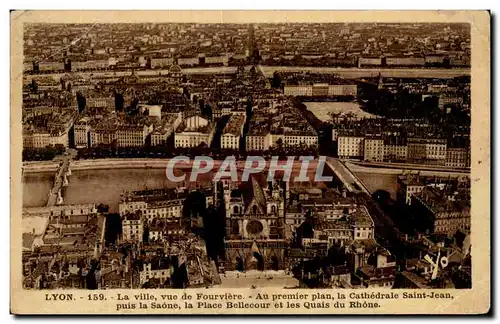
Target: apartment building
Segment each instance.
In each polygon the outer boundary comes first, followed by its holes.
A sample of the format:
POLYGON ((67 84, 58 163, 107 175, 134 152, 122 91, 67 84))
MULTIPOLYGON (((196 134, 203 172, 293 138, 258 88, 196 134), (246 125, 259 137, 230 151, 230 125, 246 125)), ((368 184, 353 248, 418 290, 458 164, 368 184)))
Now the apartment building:
POLYGON ((468 167, 470 167, 471 163, 470 154, 470 149, 468 148, 447 148, 446 155, 446 160, 445 164, 446 166, 463 168, 468 167))
POLYGON ((269 150, 269 149, 272 144, 271 138, 271 134, 268 132, 261 132, 263 133, 253 132, 251 128, 249 134, 246 135, 246 150, 249 151, 265 151, 269 150))
POLYGON ((312 86, 308 85, 285 85, 284 88, 284 95, 289 96, 312 96, 313 94, 312 89, 313 91, 312 86))
POLYGON ((23 217, 32 217, 37 216, 46 218, 50 221, 60 221, 71 218, 71 216, 92 215, 97 215, 97 209, 95 204, 77 204, 75 205, 63 205, 47 207, 37 207, 23 208, 23 217))
POLYGON ((220 64, 227 65, 229 60, 228 56, 209 56, 205 57, 205 63, 208 64, 220 64))
POLYGON ((78 148, 85 148, 89 147, 89 137, 91 126, 91 122, 90 117, 82 117, 74 126, 74 135, 75 147, 78 148))
POLYGON ((411 196, 416 193, 423 191, 426 186, 424 178, 417 174, 411 174, 407 175, 403 175, 398 177, 397 182, 397 200, 404 202, 409 205, 412 203, 411 196))
POLYGON ((143 241, 143 234, 142 211, 136 211, 134 212, 127 213, 122 216, 122 237, 124 242, 138 243, 143 241))
POLYGON ((418 211, 421 218, 421 222, 433 233, 438 234, 452 235, 458 230, 465 232, 470 230, 471 221, 470 214, 470 189, 451 192, 445 188, 441 190, 436 187, 425 187, 422 191, 415 193, 411 196, 411 205, 418 211))
POLYGON ((170 57, 162 57, 158 58, 151 58, 151 68, 165 68, 170 66, 174 64, 174 58, 170 57))
POLYGON ((108 145, 114 143, 116 140, 116 126, 114 127, 106 127, 102 125, 100 125, 95 128, 90 129, 90 147, 95 147, 99 145, 100 144, 108 145))
MULTIPOLYGON (((182 217, 182 213, 184 200, 187 196, 187 192, 183 192, 172 189, 153 189, 149 190, 139 191, 126 193, 123 197, 119 205, 119 212, 121 216, 131 212, 140 211, 143 219, 149 223, 156 219, 161 219, 166 221, 166 223, 180 223, 182 217)), ((209 203, 211 197, 207 197, 207 203, 209 203)))
POLYGON ((339 158, 364 158, 364 136, 348 135, 340 135, 337 137, 338 145, 338 149, 337 153, 339 158))
POLYGON ((334 84, 328 86, 328 96, 351 96, 356 97, 357 95, 357 85, 355 84, 334 84))
POLYGON ((284 147, 291 147, 304 146, 309 147, 318 145, 318 136, 312 131, 289 131, 282 135, 272 135, 272 142, 276 143, 278 138, 282 139, 284 147))
POLYGON ((378 57, 360 57, 358 60, 358 66, 359 68, 367 66, 381 66, 382 64, 382 58, 378 57))
POLYGON ((179 126, 182 121, 182 112, 176 113, 168 113, 164 114, 161 121, 161 125, 159 127, 157 126, 151 134, 151 145, 154 146, 161 145, 165 145, 169 137, 174 133, 175 129, 179 126))
POLYGON ((65 147, 69 147, 69 132, 78 114, 76 110, 70 109, 66 109, 61 112, 54 112, 50 114, 44 115, 33 116, 30 118, 31 122, 23 125, 23 148, 44 148, 49 145, 53 146, 57 145, 61 145, 65 147))
POLYGON ((386 62, 387 66, 424 66, 425 64, 425 58, 423 57, 386 57, 386 62))
POLYGON ((90 96, 86 97, 86 107, 91 108, 95 108, 104 107, 110 109, 114 109, 115 107, 115 99, 114 95, 110 96, 90 96))
POLYGON ((116 141, 118 147, 140 147, 144 146, 147 137, 152 129, 152 126, 142 125, 122 125, 117 128, 116 133, 116 141))
POLYGON ((357 84, 335 84, 319 83, 317 84, 310 84, 288 85, 284 85, 284 94, 288 96, 310 96, 314 97, 329 96, 357 96, 357 84))
POLYGON ((39 71, 50 72, 57 72, 64 71, 64 62, 56 62, 46 61, 42 61, 38 63, 38 65, 39 71))
POLYGON ((62 145, 67 148, 69 144, 68 132, 64 131, 50 131, 41 129, 39 130, 27 130, 23 131, 23 148, 44 148, 48 146, 62 145))
POLYGON ((388 142, 384 144, 384 161, 387 162, 406 162, 408 153, 408 148, 406 144, 398 143, 394 143, 388 142))
POLYGON ((183 58, 178 58, 178 60, 177 64, 181 66, 195 66, 199 64, 199 58, 197 57, 185 57, 183 58))
POLYGON ((385 148, 384 141, 383 137, 366 137, 364 141, 364 161, 383 162, 384 160, 385 148))
POLYGON ((412 162, 418 162, 433 163, 443 165, 445 164, 446 157, 447 151, 447 142, 445 139, 431 138, 408 138, 407 142, 408 148, 408 160, 412 162))
POLYGON ((143 268, 139 274, 139 281, 142 286, 151 279, 155 279, 159 280, 162 287, 165 283, 165 282, 169 280, 171 276, 171 267, 170 263, 167 258, 154 258, 151 260, 143 264, 143 268))
POLYGON ((237 114, 239 115, 232 115, 227 123, 224 128, 221 137, 221 148, 226 149, 233 149, 238 150, 240 146, 240 139, 242 138, 244 139, 243 129, 245 124, 246 116, 237 114))
POLYGON ((368 211, 365 206, 352 203, 347 204, 347 206, 337 206, 334 204, 330 203, 322 206, 323 212, 333 217, 322 217, 317 215, 312 222, 313 230, 313 238, 302 238, 302 245, 306 247, 316 244, 321 244, 326 245, 329 249, 332 245, 341 244, 358 240, 368 240, 374 238, 374 223, 368 211))

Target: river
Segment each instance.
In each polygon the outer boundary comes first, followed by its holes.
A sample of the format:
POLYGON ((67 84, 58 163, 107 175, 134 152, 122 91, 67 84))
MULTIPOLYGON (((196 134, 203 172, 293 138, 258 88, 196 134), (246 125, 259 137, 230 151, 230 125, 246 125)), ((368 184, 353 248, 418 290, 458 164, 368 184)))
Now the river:
MULTIPOLYGON (((172 187, 175 185, 166 179, 165 173, 165 169, 161 168, 153 169, 136 169, 78 170, 74 170, 69 178, 69 186, 63 188, 64 204, 103 203, 110 206, 110 212, 117 212, 121 194, 126 190, 139 190, 147 188, 159 188, 172 187)), ((52 185, 54 173, 50 172, 45 172, 41 173, 29 173, 24 176, 23 181, 23 207, 31 207, 44 206, 47 202, 48 195, 52 185)), ((200 181, 207 183, 207 178, 200 181)))
MULTIPOLYGON (((125 191, 173 187, 180 185, 170 181, 166 178, 164 165, 166 161, 151 160, 144 160, 142 164, 148 163, 153 166, 157 162, 157 167, 124 167, 116 164, 114 169, 104 162, 120 162, 114 160, 94 162, 105 169, 72 169, 72 174, 68 177, 69 185, 63 188, 62 194, 65 204, 103 203, 110 206, 110 212, 117 212, 121 194, 125 191)), ((52 187, 55 172, 26 172, 23 178, 23 207, 38 207, 46 205, 49 193, 52 187)), ((186 175, 187 182, 181 184, 190 187, 211 185, 213 179, 221 161, 215 161, 215 165, 212 171, 198 175, 195 182, 189 182, 191 173, 189 167, 173 171, 176 176, 186 175)), ((317 170, 317 161, 311 161, 307 169, 307 177, 311 182, 317 170)), ((301 169, 301 164, 295 160, 291 173, 291 179, 295 179, 301 169)), ((327 167, 321 175, 333 175, 327 167)), ((258 177, 267 176, 267 167, 265 171, 261 172, 258 177)), ((238 180, 240 180, 242 169, 238 167, 238 180)), ((314 185, 318 187, 325 187, 321 182, 314 185)), ((242 165, 245 161, 240 161, 242 165)))
MULTIPOLYGON (((73 170, 69 180, 69 186, 63 188, 64 204, 102 203, 109 205, 111 212, 117 212, 121 194, 126 190, 136 190, 172 187, 179 184, 167 181, 164 167, 133 167, 129 168, 73 170)), ((404 170, 386 168, 366 167, 347 162, 349 169, 354 172, 371 192, 381 189, 387 191, 395 198, 397 187, 397 177, 404 170)), ((53 183, 54 172, 26 172, 23 177, 23 207, 36 207, 43 206, 47 203, 48 195, 53 183)), ((196 184, 191 183, 191 185, 210 185, 214 174, 209 172, 198 176, 196 184)), ((458 176, 465 175, 461 173, 429 171, 421 171, 421 175, 458 176)), ((308 179, 313 179, 317 164, 311 161, 308 170, 308 179)), ((300 169, 300 164, 296 163, 292 172, 292 180, 300 169)), ((190 175, 188 170, 183 170, 188 180, 190 175)), ((330 171, 326 169, 324 175, 331 175, 330 171)), ((319 188, 325 184, 317 184, 319 188)))
POLYGON ((48 200, 48 196, 53 184, 54 176, 54 172, 41 172, 37 173, 26 173, 23 177, 23 207, 33 207, 44 206, 48 200))
MULTIPOLYGON (((266 77, 270 78, 275 71, 287 71, 298 72, 309 71, 313 73, 321 73, 334 74, 346 78, 362 78, 377 77, 380 73, 381 77, 390 78, 452 78, 466 75, 470 75, 470 69, 466 68, 443 69, 431 68, 361 68, 319 67, 282 66, 259 66, 259 68, 266 77)), ((182 69, 184 74, 234 74, 238 68, 234 66, 224 66, 222 67, 206 67, 188 68, 182 69)), ((91 72, 77 72, 77 74, 85 78, 100 77, 118 77, 131 75, 133 71, 95 71, 91 72)), ((49 73, 51 74, 31 75, 24 75, 25 80, 29 81, 49 77, 58 80, 66 73, 49 73)), ((160 70, 142 70, 134 71, 137 76, 168 75, 168 69, 162 69, 160 70)), ((252 67, 246 66, 247 71, 252 67)))

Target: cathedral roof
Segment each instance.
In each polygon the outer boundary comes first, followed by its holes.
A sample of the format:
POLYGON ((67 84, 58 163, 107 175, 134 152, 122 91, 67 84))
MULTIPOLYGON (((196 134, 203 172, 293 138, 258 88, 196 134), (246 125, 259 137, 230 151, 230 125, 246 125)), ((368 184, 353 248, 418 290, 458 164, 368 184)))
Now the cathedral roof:
POLYGON ((263 211, 267 210, 266 209, 266 200, 264 192, 260 184, 256 178, 252 176, 251 177, 249 183, 249 187, 245 188, 243 192, 243 197, 245 205, 245 208, 249 208, 247 207, 253 202, 251 201, 255 201, 256 204, 260 206, 263 211))

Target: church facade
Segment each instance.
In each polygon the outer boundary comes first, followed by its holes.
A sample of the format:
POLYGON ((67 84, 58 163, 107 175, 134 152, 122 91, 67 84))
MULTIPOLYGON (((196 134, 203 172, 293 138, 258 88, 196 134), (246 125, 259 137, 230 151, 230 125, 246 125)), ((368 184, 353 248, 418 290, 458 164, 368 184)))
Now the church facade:
POLYGON ((285 239, 285 195, 286 189, 283 183, 269 182, 264 188, 256 178, 252 177, 248 182, 242 184, 237 188, 233 188, 231 182, 223 183, 224 200, 226 213, 225 268, 229 270, 238 270, 242 271, 253 270, 276 270, 283 269, 284 254, 288 243, 285 239))

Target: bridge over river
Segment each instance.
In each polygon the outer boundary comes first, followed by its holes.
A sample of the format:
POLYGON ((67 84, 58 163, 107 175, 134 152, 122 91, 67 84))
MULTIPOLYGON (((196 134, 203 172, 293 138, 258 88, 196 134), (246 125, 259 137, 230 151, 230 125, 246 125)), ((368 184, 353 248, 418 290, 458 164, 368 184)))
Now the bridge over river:
POLYGON ((330 168, 339 179, 343 183, 347 190, 353 193, 365 193, 371 196, 371 192, 353 172, 342 163, 339 159, 328 157, 326 161, 327 166, 330 168))
POLYGON ((47 207, 53 206, 57 204, 62 204, 64 201, 62 195, 62 187, 69 185, 68 177, 71 173, 70 164, 71 156, 65 156, 63 161, 60 164, 56 172, 53 186, 49 193, 49 197, 47 203, 47 207))

